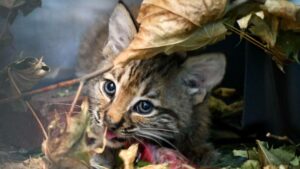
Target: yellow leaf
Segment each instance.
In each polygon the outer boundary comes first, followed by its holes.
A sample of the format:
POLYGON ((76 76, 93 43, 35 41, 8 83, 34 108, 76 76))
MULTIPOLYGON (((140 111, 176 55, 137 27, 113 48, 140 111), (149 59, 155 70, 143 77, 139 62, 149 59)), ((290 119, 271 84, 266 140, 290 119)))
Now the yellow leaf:
MULTIPOLYGON (((149 165, 138 169, 168 169, 168 164, 164 164, 166 163, 163 164, 149 165)), ((190 168, 185 167, 188 169, 190 168)))
POLYGON ((134 162, 137 154, 138 148, 138 144, 133 144, 127 149, 121 150, 119 154, 120 157, 123 161, 124 165, 124 169, 134 169, 134 162))

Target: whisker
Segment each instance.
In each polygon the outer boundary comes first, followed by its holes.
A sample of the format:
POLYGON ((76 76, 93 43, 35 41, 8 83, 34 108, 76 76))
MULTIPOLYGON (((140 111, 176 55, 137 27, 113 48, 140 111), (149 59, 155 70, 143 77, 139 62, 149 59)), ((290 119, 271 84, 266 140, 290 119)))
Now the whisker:
POLYGON ((172 147, 177 151, 179 151, 177 147, 169 141, 166 139, 158 135, 154 135, 153 133, 147 132, 139 131, 143 133, 142 134, 146 135, 151 137, 151 136, 160 140, 163 141, 168 144, 172 147))
POLYGON ((157 131, 155 130, 162 131, 163 131, 175 133, 179 133, 179 131, 177 130, 173 131, 175 130, 171 130, 162 128, 139 128, 143 130, 157 131))
POLYGON ((173 132, 167 131, 161 132, 163 131, 151 130, 144 130, 141 128, 139 129, 142 131, 144 131, 148 133, 148 132, 153 134, 156 135, 167 138, 173 138, 175 133, 173 132))
POLYGON ((135 133, 137 136, 151 140, 158 144, 160 147, 163 147, 160 142, 153 138, 147 135, 145 135, 141 133, 135 133))
POLYGON ((144 142, 136 137, 137 136, 131 136, 140 143, 145 146, 144 142))

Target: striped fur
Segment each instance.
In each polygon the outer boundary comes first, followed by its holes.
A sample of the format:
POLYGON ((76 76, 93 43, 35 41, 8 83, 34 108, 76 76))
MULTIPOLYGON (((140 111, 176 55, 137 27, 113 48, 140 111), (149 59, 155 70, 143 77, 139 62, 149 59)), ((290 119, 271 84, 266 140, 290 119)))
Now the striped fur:
MULTIPOLYGON (((159 55, 151 59, 145 60, 138 60, 132 61, 124 67, 116 66, 89 82, 89 92, 90 104, 93 117, 95 123, 102 128, 108 127, 109 132, 113 133, 123 140, 108 140, 108 145, 109 149, 98 157, 93 163, 102 163, 112 168, 113 162, 107 162, 114 159, 110 152, 114 153, 124 145, 124 140, 139 141, 144 140, 152 142, 158 145, 171 147, 180 151, 194 161, 201 159, 203 163, 207 163, 214 154, 212 146, 206 142, 209 132, 210 115, 207 108, 206 97, 210 90, 222 80, 225 69, 225 57, 221 54, 208 54, 189 58, 173 55, 174 56, 159 55), (152 111, 146 114, 142 114, 135 109, 136 105, 141 101, 149 101, 153 106, 152 111), (108 95, 104 88, 108 81, 114 82, 116 90, 114 95, 108 95)), ((133 29, 133 25, 127 26, 125 24, 133 24, 128 22, 122 23, 113 23, 123 21, 119 19, 110 18, 109 29, 113 28, 115 33, 111 33, 103 49, 90 48, 99 51, 103 51, 99 65, 110 64, 115 56, 124 48, 128 45, 129 41, 125 42, 119 39, 131 39, 134 31, 126 30, 122 31, 116 29, 133 29), (128 36, 125 32, 131 32, 128 36), (105 51, 111 51, 107 55, 105 51)), ((116 17, 123 14, 125 8, 120 3, 111 16, 116 17)))
MULTIPOLYGON (((119 137, 139 141, 143 139, 153 142, 159 145, 163 145, 175 148, 191 158, 198 159, 202 159, 203 156, 210 158, 207 154, 213 155, 212 147, 206 142, 210 120, 206 99, 199 102, 194 101, 196 94, 191 94, 189 88, 181 73, 185 70, 183 66, 185 62, 183 58, 174 56, 158 56, 152 59, 140 61, 133 61, 124 67, 119 67, 113 68, 92 82, 90 89, 90 96, 91 106, 96 122, 102 126, 108 126, 110 130, 116 133, 119 137), (147 100, 154 104, 154 109, 150 114, 142 115, 134 111, 133 106, 142 100, 147 100), (106 80, 112 80, 116 85, 116 94, 111 98, 107 96, 103 90, 103 85, 106 80)), ((120 148, 123 144, 119 142, 109 142, 109 146, 113 148, 120 148)), ((201 93, 200 91, 200 95, 205 98, 207 92, 201 93)))

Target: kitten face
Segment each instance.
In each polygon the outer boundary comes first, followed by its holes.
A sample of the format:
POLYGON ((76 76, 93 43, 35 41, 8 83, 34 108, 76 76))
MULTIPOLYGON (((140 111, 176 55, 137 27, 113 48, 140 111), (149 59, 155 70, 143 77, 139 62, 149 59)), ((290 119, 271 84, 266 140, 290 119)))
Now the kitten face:
MULTIPOLYGON (((138 141, 145 139, 155 142, 168 144, 172 146, 169 140, 176 140, 177 136, 185 134, 185 130, 193 125, 193 117, 195 113, 203 119, 207 121, 207 114, 201 114, 202 112, 194 108, 202 104, 207 92, 221 80, 224 74, 225 60, 223 55, 219 54, 209 54, 192 58, 184 59, 177 56, 157 56, 152 59, 140 61, 133 61, 124 67, 116 67, 106 72, 92 83, 90 89, 92 109, 96 122, 103 127, 107 127, 110 135, 108 146, 117 148, 123 145, 129 139, 134 139, 138 141)), ((201 119, 197 119, 200 124, 201 119)))
POLYGON ((95 81, 93 85, 90 89, 93 114, 97 122, 102 126, 108 126, 109 134, 114 135, 109 141, 109 146, 114 147, 122 146, 124 142, 124 138, 137 140, 146 139, 159 142, 173 138, 178 134, 180 129, 186 125, 188 114, 192 111, 192 107, 189 101, 181 101, 174 104, 176 99, 169 96, 176 91, 181 91, 181 95, 175 96, 177 98, 181 98, 190 99, 187 93, 181 89, 181 85, 175 85, 171 80, 179 69, 179 61, 175 60, 171 61, 171 57, 158 57, 154 59, 145 61, 134 61, 124 67, 113 68, 95 81), (180 111, 185 110, 185 113, 180 111))

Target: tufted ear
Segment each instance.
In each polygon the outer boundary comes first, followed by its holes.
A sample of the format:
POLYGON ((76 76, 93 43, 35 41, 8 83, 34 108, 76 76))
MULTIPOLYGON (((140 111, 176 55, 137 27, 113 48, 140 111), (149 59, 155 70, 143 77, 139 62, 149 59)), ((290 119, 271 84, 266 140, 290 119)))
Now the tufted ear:
POLYGON ((183 82, 184 87, 186 88, 189 94, 193 96, 193 100, 194 104, 201 103, 204 99, 207 93, 208 92, 219 83, 221 82, 225 73, 226 62, 225 55, 220 53, 212 53, 208 54, 204 54, 196 57, 191 57, 186 60, 182 65, 182 69, 179 74, 179 77, 183 82))
POLYGON ((107 57, 112 58, 116 57, 123 49, 127 48, 137 31, 136 29, 133 21, 128 10, 127 10, 123 4, 119 3, 118 4, 110 17, 109 22, 108 37, 107 42, 103 49, 103 55, 107 57))

